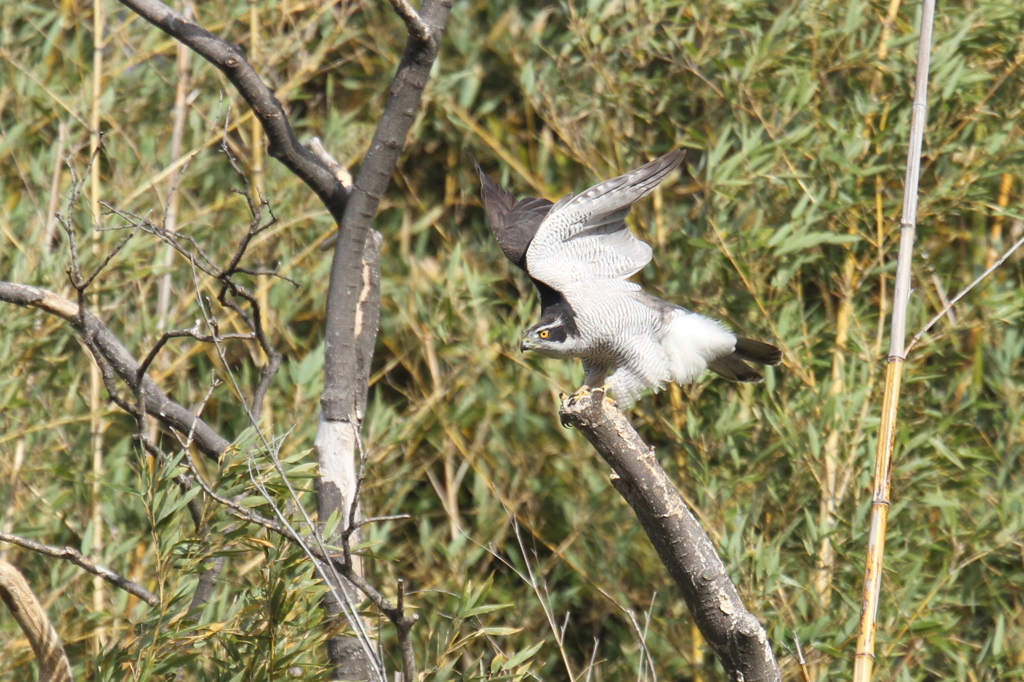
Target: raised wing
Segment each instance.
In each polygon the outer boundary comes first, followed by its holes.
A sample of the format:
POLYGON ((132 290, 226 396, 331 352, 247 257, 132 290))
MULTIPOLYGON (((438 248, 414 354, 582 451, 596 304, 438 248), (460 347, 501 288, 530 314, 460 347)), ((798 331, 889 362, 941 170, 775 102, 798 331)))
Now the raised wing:
POLYGON ((517 201, 513 195, 493 181, 482 169, 474 158, 473 162, 481 182, 481 197, 490 221, 492 230, 503 252, 510 261, 525 271, 525 262, 527 250, 538 229, 552 207, 552 202, 541 198, 526 197, 517 201))
POLYGON ((560 291, 575 284, 597 278, 623 279, 634 274, 650 262, 653 254, 650 246, 633 235, 625 224, 625 219, 634 203, 651 192, 665 177, 679 166, 685 155, 685 150, 676 150, 630 172, 599 184, 576 196, 569 195, 551 207, 532 237, 526 252, 526 269, 531 276, 560 291))

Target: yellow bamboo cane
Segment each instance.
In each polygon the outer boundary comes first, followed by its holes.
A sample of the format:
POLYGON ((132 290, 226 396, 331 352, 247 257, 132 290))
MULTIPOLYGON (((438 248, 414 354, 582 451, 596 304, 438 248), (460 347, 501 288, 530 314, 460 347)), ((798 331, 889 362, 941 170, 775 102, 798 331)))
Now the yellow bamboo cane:
POLYGON ((893 301, 890 342, 877 451, 873 497, 859 630, 854 666, 853 682, 870 682, 874 658, 876 624, 890 496, 892 459, 901 382, 905 356, 906 320, 911 281, 911 270, 916 223, 921 150, 927 112, 927 93, 933 20, 936 0, 923 0, 914 99, 912 114, 900 238, 893 301))

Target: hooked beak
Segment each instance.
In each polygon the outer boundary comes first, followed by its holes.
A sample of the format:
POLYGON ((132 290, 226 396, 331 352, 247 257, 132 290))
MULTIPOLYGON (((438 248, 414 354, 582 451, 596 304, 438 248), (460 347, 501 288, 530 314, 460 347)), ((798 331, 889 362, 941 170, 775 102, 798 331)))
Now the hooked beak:
POLYGON ((520 345, 521 352, 525 352, 532 349, 532 345, 528 338, 524 338, 520 345))

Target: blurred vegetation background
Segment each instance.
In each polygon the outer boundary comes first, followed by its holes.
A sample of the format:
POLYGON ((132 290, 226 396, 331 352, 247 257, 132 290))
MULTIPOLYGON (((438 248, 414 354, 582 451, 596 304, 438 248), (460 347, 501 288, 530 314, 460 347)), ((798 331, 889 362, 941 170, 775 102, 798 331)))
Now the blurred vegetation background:
MULTIPOLYGON (((679 146, 690 149, 683 175, 637 206, 631 221, 657 255, 638 279, 654 293, 784 347, 787 359, 759 386, 739 386, 713 377, 642 400, 632 417, 713 538, 751 610, 764 621, 790 676, 797 639, 815 679, 848 679, 852 667, 912 93, 919 4, 876 0, 622 0, 557 3, 457 0, 422 112, 375 226, 384 233, 382 322, 367 422, 364 506, 368 515, 408 513, 412 519, 369 527, 364 545, 370 579, 391 596, 403 577, 420 620, 414 631, 425 679, 716 680, 723 676, 640 529, 585 440, 557 423, 558 392, 575 389, 583 372, 567 363, 519 355, 519 332, 536 318, 537 304, 529 282, 506 262, 489 234, 466 149, 516 192, 560 198, 679 146)), ((74 566, 3 545, 0 554, 21 566, 57 625, 79 679, 326 679, 319 587, 300 552, 211 508, 212 536, 198 540, 169 477, 176 462, 153 463, 132 443, 133 421, 91 388, 89 354, 62 321, 4 304, 0 340, 0 492, 2 529, 58 546, 75 546, 162 596, 159 609, 102 586, 74 566), (229 560, 219 589, 197 625, 183 619, 201 562, 218 553, 229 560)), ((175 43, 119 5, 107 0, 99 99, 93 96, 93 5, 81 0, 0 5, 0 278, 70 294, 67 237, 47 245, 54 187, 63 214, 74 183, 89 172, 89 114, 101 116, 100 198, 115 208, 163 221, 169 188, 182 167, 178 226, 216 260, 227 261, 250 218, 222 140, 279 217, 250 253, 249 267, 274 267, 297 283, 259 277, 275 343, 286 357, 264 421, 311 510, 312 455, 321 383, 324 301, 331 255, 317 248, 335 226, 310 191, 261 152, 251 115, 219 72, 193 56, 181 158, 172 158, 169 143, 177 75, 175 43)), ((1022 381, 1024 268, 1015 256, 940 323, 911 356, 903 388, 875 678, 897 680, 998 680, 1024 677, 1024 385, 1022 381)), ((936 27, 909 330, 914 332, 1021 235, 1023 7, 1017 0, 941 2, 936 27)), ((305 138, 318 134, 345 164, 359 165, 388 90, 406 35, 387 2, 226 1, 195 6, 198 21, 246 50, 305 138)), ((140 358, 160 336, 159 280, 168 273, 174 286, 166 326, 190 328, 216 287, 148 233, 138 232, 93 285, 95 311, 140 358)), ((171 342, 154 364, 154 378, 178 401, 193 408, 229 369, 251 395, 263 361, 254 343, 230 343, 226 367, 213 348, 184 339, 171 342)), ((203 415, 263 467, 250 475, 282 490, 228 382, 215 390, 203 415)), ((99 232, 84 198, 71 208, 87 272, 97 268, 123 236, 117 216, 105 215, 99 232)), ((7 612, 0 613, 0 680, 35 679, 31 651, 7 612)), ((208 470, 232 496, 254 489, 240 454, 208 470)), ((224 332, 239 330, 229 311, 213 308, 224 332)), ((381 645, 394 665, 392 631, 381 624, 381 645)))

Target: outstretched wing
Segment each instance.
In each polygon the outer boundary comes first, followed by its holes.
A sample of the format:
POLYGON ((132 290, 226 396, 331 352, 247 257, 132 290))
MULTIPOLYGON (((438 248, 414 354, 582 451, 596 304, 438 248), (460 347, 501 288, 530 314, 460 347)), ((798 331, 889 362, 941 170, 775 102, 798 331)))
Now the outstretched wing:
POLYGON ((517 201, 513 195, 493 181, 482 169, 473 157, 471 157, 481 182, 481 197, 490 221, 492 230, 505 256, 513 263, 525 271, 525 262, 527 250, 538 229, 550 210, 552 202, 542 198, 525 197, 517 201))
POLYGON ((560 291, 579 283, 598 278, 624 279, 634 274, 650 262, 653 254, 650 246, 633 235, 625 224, 625 219, 634 203, 649 193, 682 162, 686 150, 676 150, 632 171, 601 183, 578 195, 568 195, 551 207, 536 230, 526 251, 526 269, 531 276, 560 291))

